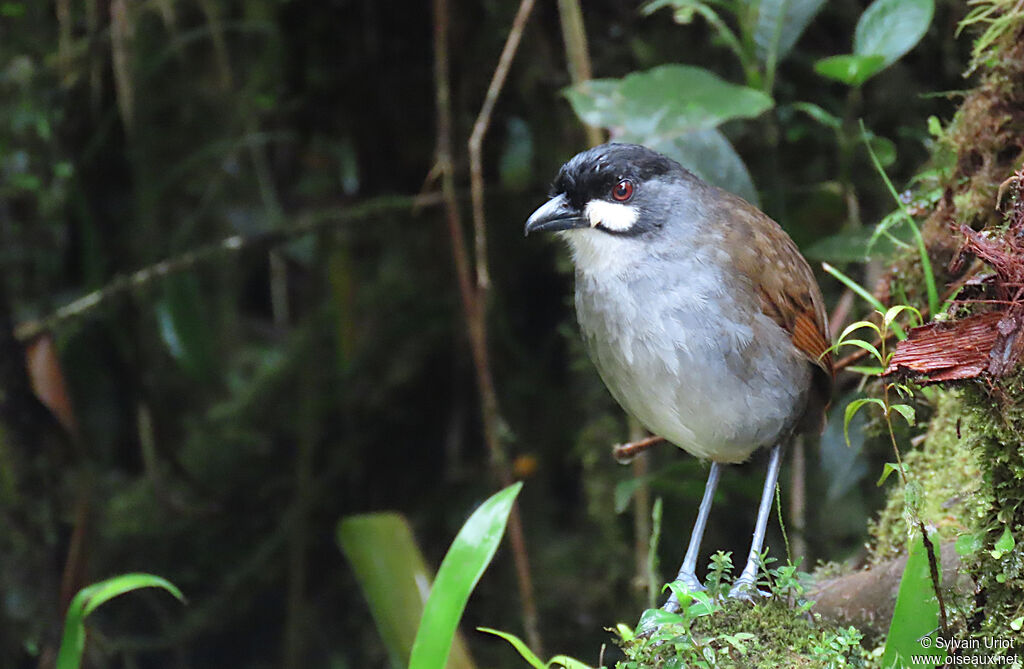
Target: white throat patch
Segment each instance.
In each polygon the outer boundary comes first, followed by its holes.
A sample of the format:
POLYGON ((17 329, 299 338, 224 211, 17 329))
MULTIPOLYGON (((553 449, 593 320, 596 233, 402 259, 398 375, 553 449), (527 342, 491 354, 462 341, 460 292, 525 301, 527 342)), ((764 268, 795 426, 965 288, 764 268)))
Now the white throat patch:
POLYGON ((599 224, 610 231, 619 232, 624 232, 630 229, 635 223, 638 217, 638 212, 635 207, 627 204, 610 202, 596 199, 587 203, 584 210, 584 214, 590 223, 591 227, 595 227, 599 224))

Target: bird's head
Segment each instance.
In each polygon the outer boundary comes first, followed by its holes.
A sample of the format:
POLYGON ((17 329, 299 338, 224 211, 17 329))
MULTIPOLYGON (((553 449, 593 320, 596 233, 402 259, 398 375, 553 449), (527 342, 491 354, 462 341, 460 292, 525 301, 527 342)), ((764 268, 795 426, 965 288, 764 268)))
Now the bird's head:
POLYGON ((524 232, 561 231, 571 240, 574 230, 592 230, 608 235, 633 237, 656 231, 667 219, 666 214, 678 198, 679 186, 696 178, 677 163, 657 152, 640 145, 610 143, 579 153, 562 166, 554 182, 550 198, 529 217, 524 232))

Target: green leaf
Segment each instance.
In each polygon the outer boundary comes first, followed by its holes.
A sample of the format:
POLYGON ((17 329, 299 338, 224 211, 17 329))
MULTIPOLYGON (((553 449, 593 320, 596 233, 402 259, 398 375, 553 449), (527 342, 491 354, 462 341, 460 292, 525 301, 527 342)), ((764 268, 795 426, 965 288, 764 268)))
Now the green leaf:
POLYGON ((1003 555, 1011 551, 1015 546, 1015 541, 1008 525, 1004 527, 1004 531, 999 540, 997 540, 993 548, 994 548, 990 553, 994 559, 1001 559, 1003 555))
POLYGON ((549 660, 546 666, 549 667, 561 666, 565 669, 593 669, 590 666, 573 658, 563 655, 558 655, 549 660))
MULTIPOLYGON (((680 624, 684 622, 684 618, 680 614, 671 612, 658 608, 651 608, 643 612, 637 626, 637 632, 639 633, 645 630, 652 630, 667 625, 680 624)), ((680 602, 689 601, 686 599, 680 598, 680 602)))
POLYGON ((879 350, 872 344, 862 340, 852 339, 842 341, 836 348, 843 346, 852 346, 863 349, 868 352, 883 365, 885 363, 879 350))
POLYGON ((887 167, 895 163, 897 156, 896 146, 894 142, 884 137, 872 134, 869 140, 871 146, 883 167, 887 167))
POLYGON ((882 258, 890 258, 898 248, 912 248, 898 235, 884 235, 885 230, 876 235, 872 229, 867 227, 860 227, 855 229, 844 230, 819 240, 805 249, 804 255, 810 259, 821 260, 833 263, 858 263, 866 261, 871 257, 882 258))
POLYGON ((757 5, 758 12, 753 34, 756 56, 763 63, 770 66, 781 62, 791 50, 808 25, 824 4, 824 0, 761 0, 757 5))
POLYGON ((882 660, 882 667, 900 666, 900 658, 909 667, 910 656, 925 653, 935 656, 934 661, 938 667, 944 663, 946 650, 934 644, 923 646, 918 640, 924 636, 932 634, 938 626, 938 605, 930 575, 929 560, 923 539, 919 534, 910 543, 909 554, 900 585, 882 660))
POLYGON ((864 376, 879 376, 885 371, 886 367, 876 366, 849 365, 845 368, 852 372, 860 374, 864 376))
MULTIPOLYGON (((372 513, 345 517, 338 523, 337 542, 353 569, 360 587, 369 605, 370 611, 393 666, 398 667, 407 666, 431 582, 432 576, 405 517, 396 513, 372 513)), ((455 639, 447 665, 448 669, 472 669, 474 665, 461 633, 455 639)))
POLYGON ((894 472, 899 472, 899 463, 886 462, 883 467, 883 472, 876 483, 877 488, 878 487, 882 486, 889 476, 894 472))
POLYGON ((494 635, 503 639, 513 646, 523 659, 535 669, 545 669, 546 664, 539 659, 526 644, 526 643, 515 635, 494 629, 485 627, 477 627, 478 631, 494 635))
POLYGON ((854 54, 862 56, 882 56, 882 69, 889 66, 917 45, 928 29, 934 12, 934 0, 875 0, 862 14, 855 30, 853 50, 854 54))
POLYGON ((64 631, 55 669, 76 669, 80 667, 85 644, 85 634, 84 619, 102 604, 118 596, 134 590, 151 587, 162 588, 184 603, 185 599, 179 589, 167 580, 154 575, 142 573, 132 573, 118 576, 89 586, 79 591, 73 599, 66 614, 64 631))
POLYGON ((837 343, 841 344, 845 343, 847 338, 851 333, 863 328, 873 329, 877 335, 881 336, 881 330, 877 325, 869 321, 861 320, 853 323, 844 328, 837 341, 837 343))
POLYGON ((195 276, 188 274, 169 276, 163 282, 163 295, 156 305, 156 314, 161 338, 171 355, 191 377, 199 381, 210 382, 216 377, 217 360, 211 326, 205 307, 206 299, 195 276))
POLYGON ((914 307, 909 305, 901 304, 889 308, 883 315, 883 326, 888 328, 899 314, 905 311, 911 311, 917 318, 919 324, 922 320, 922 315, 920 311, 914 307))
POLYGON ((756 117, 775 104, 769 96, 757 90, 732 84, 701 68, 681 65, 665 65, 645 71, 632 73, 621 79, 600 79, 584 82, 563 90, 578 117, 587 124, 609 129, 614 140, 642 144, 672 157, 708 181, 741 196, 756 205, 757 195, 745 165, 723 134, 716 127, 729 120, 756 117))
POLYGON ((890 410, 895 411, 904 417, 908 424, 912 426, 915 424, 915 411, 913 407, 905 404, 894 404, 890 406, 890 410))
POLYGON ((470 594, 493 557, 504 533, 507 521, 523 483, 518 482, 493 495, 480 506, 465 523, 450 547, 438 571, 437 576, 424 608, 423 615, 413 646, 409 665, 409 669, 443 669, 460 619, 470 594))
POLYGON ((565 92, 578 116, 586 123, 622 132, 627 131, 635 134, 671 136, 697 130, 714 128, 728 120, 757 117, 773 106, 773 100, 761 91, 729 83, 707 70, 698 67, 670 64, 632 73, 621 79, 594 79, 568 88, 565 92))
POLYGON ((804 113, 820 124, 834 130, 839 130, 842 126, 842 120, 838 117, 828 112, 818 105, 812 103, 802 102, 797 102, 790 105, 793 110, 804 113))
POLYGON ((706 181, 735 194, 759 207, 759 198, 746 165, 722 132, 718 128, 692 131, 680 136, 642 136, 625 133, 614 138, 618 140, 643 144, 676 160, 706 181))
POLYGON ((958 555, 964 557, 976 554, 983 547, 983 537, 978 533, 969 533, 958 536, 954 547, 958 555))
POLYGON ((850 446, 849 431, 849 424, 860 408, 867 404, 875 404, 881 407, 884 413, 885 405, 879 398, 860 398, 852 401, 846 406, 844 413, 844 436, 847 446, 850 446))
POLYGON ((817 73, 828 78, 839 81, 851 86, 860 86, 885 67, 885 58, 880 55, 862 55, 846 54, 834 56, 817 61, 814 68, 817 73))

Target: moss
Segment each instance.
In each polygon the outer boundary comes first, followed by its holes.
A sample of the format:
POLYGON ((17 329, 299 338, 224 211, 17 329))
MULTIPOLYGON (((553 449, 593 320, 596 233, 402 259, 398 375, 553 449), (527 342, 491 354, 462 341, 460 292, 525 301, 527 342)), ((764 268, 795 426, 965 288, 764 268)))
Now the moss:
POLYGON ((971 425, 970 445, 983 464, 983 487, 990 492, 990 502, 980 517, 976 530, 981 548, 965 558, 965 564, 977 585, 978 595, 975 602, 983 613, 970 621, 970 631, 980 637, 998 637, 1010 628, 1010 623, 1024 616, 1024 372, 1019 372, 994 386, 975 386, 964 394, 964 421, 971 425), (1012 548, 1006 550, 1006 536, 1012 538, 1012 548))
POLYGON ((961 390, 941 390, 936 392, 936 410, 921 448, 904 453, 903 458, 911 483, 910 493, 905 492, 895 475, 885 482, 891 489, 887 505, 869 529, 873 541, 871 547, 871 562, 876 563, 896 557, 903 552, 907 542, 908 525, 905 519, 907 495, 913 495, 919 517, 928 525, 936 528, 938 541, 950 539, 975 528, 985 508, 989 506, 988 492, 981 484, 981 466, 977 453, 968 446, 964 437, 961 390))
POLYGON ((801 613, 783 598, 770 598, 754 604, 738 600, 726 600, 713 615, 697 618, 688 631, 682 625, 673 636, 672 631, 660 630, 662 638, 676 636, 674 640, 653 643, 646 639, 637 639, 622 645, 628 660, 618 663, 618 669, 689 666, 702 659, 712 667, 742 667, 746 669, 775 669, 779 667, 823 667, 828 666, 871 667, 872 656, 860 645, 861 634, 854 628, 843 628, 824 622, 816 615, 801 613))

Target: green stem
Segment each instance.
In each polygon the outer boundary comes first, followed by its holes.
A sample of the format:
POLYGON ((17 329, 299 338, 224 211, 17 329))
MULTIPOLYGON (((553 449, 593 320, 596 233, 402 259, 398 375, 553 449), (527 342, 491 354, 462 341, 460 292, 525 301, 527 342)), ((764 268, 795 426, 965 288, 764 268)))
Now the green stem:
POLYGON ((905 221, 910 227, 914 235, 919 254, 927 292, 929 312, 933 317, 939 313, 939 300, 933 270, 924 240, 920 230, 906 208, 872 148, 869 141, 868 134, 862 118, 859 122, 863 142, 876 169, 879 173, 902 214, 905 221))

